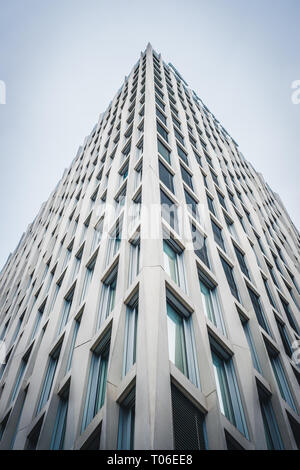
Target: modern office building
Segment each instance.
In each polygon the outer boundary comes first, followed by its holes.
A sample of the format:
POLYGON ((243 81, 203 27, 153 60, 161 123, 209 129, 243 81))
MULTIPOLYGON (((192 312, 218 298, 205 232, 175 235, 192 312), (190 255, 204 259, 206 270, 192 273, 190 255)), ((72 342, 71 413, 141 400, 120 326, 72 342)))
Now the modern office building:
POLYGON ((238 145, 171 64, 167 65, 149 44, 74 159, 7 261, 0 275, 0 337, 5 356, 0 372, 0 449, 296 449, 300 447, 300 314, 300 276, 299 272, 300 236, 279 198, 241 153, 238 145))

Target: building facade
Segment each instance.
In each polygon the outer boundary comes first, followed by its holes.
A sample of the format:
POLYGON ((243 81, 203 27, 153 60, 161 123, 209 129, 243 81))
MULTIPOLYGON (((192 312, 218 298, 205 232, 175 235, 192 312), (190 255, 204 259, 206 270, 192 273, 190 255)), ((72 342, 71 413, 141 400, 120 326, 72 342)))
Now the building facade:
POLYGON ((149 44, 105 112, 78 152, 76 157, 8 259, 0 275, 0 335, 3 357, 0 373, 0 449, 297 449, 300 445, 300 353, 300 276, 299 272, 300 236, 279 198, 239 151, 238 145, 171 64, 167 65, 149 44))

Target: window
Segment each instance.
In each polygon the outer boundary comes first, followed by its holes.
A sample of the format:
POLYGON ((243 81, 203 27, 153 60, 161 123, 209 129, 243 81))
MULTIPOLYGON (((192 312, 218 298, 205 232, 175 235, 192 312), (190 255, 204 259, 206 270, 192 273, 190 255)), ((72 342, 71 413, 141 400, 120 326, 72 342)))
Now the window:
POLYGON ((197 220, 199 221, 199 215, 198 211, 197 202, 190 194, 189 192, 184 189, 185 198, 188 210, 193 217, 197 220))
POLYGON ((289 357, 292 357, 293 351, 293 349, 287 331, 285 324, 284 324, 276 315, 275 318, 277 325, 284 349, 286 353, 289 357))
POLYGON ((284 450, 283 444, 274 412, 271 401, 271 396, 265 392, 262 387, 258 386, 258 391, 260 407, 263 421, 266 441, 268 450, 284 450))
POLYGON ((221 261, 227 280, 230 290, 233 296, 239 301, 240 301, 240 299, 237 287, 235 281, 233 272, 233 268, 225 261, 223 257, 220 257, 221 261))
POLYGON ((173 175, 170 172, 163 163, 159 160, 159 176, 161 181, 167 186, 170 191, 174 193, 173 175))
POLYGON ((158 96, 155 95, 155 100, 158 105, 163 111, 165 110, 165 106, 163 102, 161 102, 163 101, 159 99, 158 96))
POLYGON ((77 337, 80 325, 81 319, 82 318, 79 318, 75 320, 75 324, 72 337, 70 348, 68 356, 67 364, 66 369, 66 373, 71 369, 73 356, 74 351, 77 337))
POLYGON ((248 438, 248 432, 241 399, 236 376, 232 359, 218 344, 215 340, 211 338, 211 342, 213 365, 218 399, 221 412, 238 430, 248 438))
POLYGON ((37 332, 42 319, 45 308, 46 302, 45 300, 44 302, 39 308, 37 312, 37 314, 34 325, 33 330, 31 334, 30 341, 32 341, 36 335, 37 332))
POLYGON ((298 325, 290 308, 290 306, 288 302, 286 302, 280 295, 280 299, 287 318, 290 325, 294 330, 298 334, 300 334, 300 330, 298 325))
POLYGON ((248 286, 248 290, 251 301, 259 324, 268 334, 271 334, 262 306, 260 300, 259 296, 251 289, 248 286))
POLYGON ((80 303, 82 303, 85 299, 89 287, 92 280, 94 270, 96 262, 96 257, 94 257, 89 263, 86 267, 84 280, 80 299, 80 303))
POLYGON ((69 318, 69 315, 73 299, 74 293, 74 287, 71 292, 65 297, 63 303, 63 307, 61 316, 58 329, 58 333, 57 334, 59 335, 67 323, 69 318))
POLYGON ((140 241, 139 237, 135 237, 130 243, 129 266, 129 281, 128 285, 130 285, 136 277, 138 275, 140 268, 140 241))
POLYGON ((188 165, 188 159, 187 155, 179 145, 177 143, 177 150, 179 157, 183 160, 186 165, 188 165))
POLYGON ((249 280, 250 278, 249 272, 245 259, 245 255, 233 244, 234 249, 237 257, 240 268, 243 273, 249 280))
POLYGON ((158 151, 161 156, 163 156, 166 161, 170 164, 171 164, 171 159, 170 157, 171 153, 168 149, 160 140, 161 139, 157 139, 158 147, 158 151))
POLYGON ((297 411, 292 394, 290 390, 288 382, 282 365, 279 353, 271 346, 267 345, 267 349, 274 374, 280 393, 282 397, 297 414, 297 411))
POLYGON ((98 317, 98 329, 105 320, 109 315, 113 309, 115 304, 115 297, 117 280, 118 266, 116 266, 108 276, 105 280, 102 285, 101 297, 100 299, 98 317))
POLYGON ((216 287, 208 278, 202 271, 198 270, 198 274, 199 278, 201 295, 202 299, 202 303, 206 317, 226 336, 226 332, 221 310, 216 287))
POLYGON ((75 255, 72 272, 70 278, 70 282, 71 284, 77 275, 80 267, 83 252, 83 248, 75 255))
POLYGON ((119 422, 118 433, 118 444, 117 446, 118 450, 134 450, 134 441, 135 419, 135 389, 133 389, 128 395, 125 399, 120 406, 119 422))
POLYGON ((210 268, 210 264, 209 259, 207 245, 206 237, 198 230, 196 228, 193 224, 191 224, 191 228, 193 244, 195 253, 208 268, 210 268))
POLYGON ((160 135, 164 138, 167 143, 168 141, 168 133, 162 125, 157 122, 157 130, 160 135))
POLYGON ((180 164, 181 173, 183 181, 193 190, 192 177, 188 171, 181 165, 180 164))
POLYGON ((122 229, 123 219, 118 219, 114 229, 110 234, 109 237, 108 245, 107 256, 106 264, 108 265, 109 263, 114 257, 119 250, 121 242, 122 236, 122 229))
POLYGON ((183 145, 184 145, 184 139, 180 133, 174 128, 174 133, 177 140, 183 145))
POLYGON ((67 418, 68 404, 68 400, 69 390, 65 391, 59 398, 59 401, 57 413, 56 417, 50 446, 50 450, 62 450, 64 447, 64 443, 66 426, 67 418))
POLYGON ((171 292, 167 290, 167 313, 168 335, 169 358, 182 373, 187 376, 192 383, 199 388, 200 385, 194 339, 191 313, 183 306, 171 292))
POLYGON ((82 425, 82 432, 96 415, 103 405, 104 403, 106 388, 107 372, 109 355, 110 339, 110 332, 105 335, 96 349, 92 353, 89 376, 87 389, 85 406, 82 425))
POLYGON ((137 333, 138 313, 138 294, 135 294, 127 306, 126 311, 125 336, 124 350, 123 373, 124 377, 135 363, 136 359, 136 337, 137 333))
POLYGON ((197 407, 193 405, 178 389, 175 385, 171 384, 172 409, 173 423, 174 450, 201 450, 206 449, 206 433, 204 416, 197 407))
POLYGON ((60 353, 61 343, 50 355, 49 357, 47 369, 43 384, 42 390, 38 404, 36 415, 40 412, 48 400, 50 396, 51 391, 58 362, 60 353))
POLYGON ((225 202, 225 199, 223 195, 218 191, 217 192, 217 196, 222 207, 226 210, 227 210, 225 202))
POLYGON ((249 348, 254 368, 260 373, 262 373, 261 367, 259 361, 256 351, 250 328, 249 323, 249 321, 245 319, 241 314, 240 316, 241 322, 249 348))
POLYGON ((167 124, 167 120, 164 114, 160 111, 158 107, 156 107, 156 114, 159 119, 166 125, 167 124))
POLYGON ((21 362, 17 376, 14 386, 13 391, 11 397, 11 402, 13 402, 16 397, 20 387, 28 361, 30 355, 31 349, 30 350, 21 360, 21 362))
POLYGON ((185 277, 183 255, 183 251, 173 239, 169 238, 169 239, 163 241, 164 263, 164 269, 175 283, 176 283, 186 291, 185 277))
POLYGON ((207 194, 207 198, 208 206, 209 210, 213 213, 212 214, 216 215, 215 207, 214 206, 214 202, 212 198, 208 195, 207 194))
POLYGON ((232 237, 238 240, 238 238, 234 223, 224 214, 225 218, 225 221, 228 229, 232 237))
POLYGON ((269 286, 267 279, 266 279, 262 276, 263 281, 264 283, 265 289, 271 305, 275 308, 277 308, 269 286))
POLYGON ((224 252, 226 251, 224 242, 222 234, 222 229, 212 220, 211 220, 214 237, 215 242, 222 248, 224 252))
POLYGON ((166 195, 165 191, 160 190, 160 194, 162 209, 162 216, 165 220, 173 229, 178 230, 177 205, 166 195))

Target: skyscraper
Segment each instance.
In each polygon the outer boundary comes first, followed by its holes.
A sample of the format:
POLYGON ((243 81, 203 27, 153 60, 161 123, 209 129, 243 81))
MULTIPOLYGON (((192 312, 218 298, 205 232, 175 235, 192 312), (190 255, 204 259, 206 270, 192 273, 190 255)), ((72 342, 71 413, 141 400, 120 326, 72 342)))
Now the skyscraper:
POLYGON ((300 236, 279 198, 241 153, 238 145, 171 63, 167 65, 149 44, 83 145, 70 166, 8 259, 0 275, 0 337, 5 356, 0 372, 0 449, 297 449, 300 445, 300 370, 299 365, 300 333, 300 276, 299 272, 300 236))

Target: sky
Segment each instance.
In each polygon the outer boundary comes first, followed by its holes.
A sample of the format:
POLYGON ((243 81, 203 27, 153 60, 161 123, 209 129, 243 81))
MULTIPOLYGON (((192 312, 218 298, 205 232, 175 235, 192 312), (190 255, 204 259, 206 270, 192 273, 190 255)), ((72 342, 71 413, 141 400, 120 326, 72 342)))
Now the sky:
POLYGON ((300 78, 299 46, 300 42, 300 0, 294 0, 140 0, 0 0, 0 80, 6 84, 6 104, 0 104, 0 269, 16 246, 21 236, 72 161, 85 136, 89 134, 98 119, 149 42, 166 62, 171 62, 238 143, 243 154, 264 177, 274 191, 278 192, 296 226, 300 227, 299 193, 300 105, 292 102, 292 83, 300 78))

